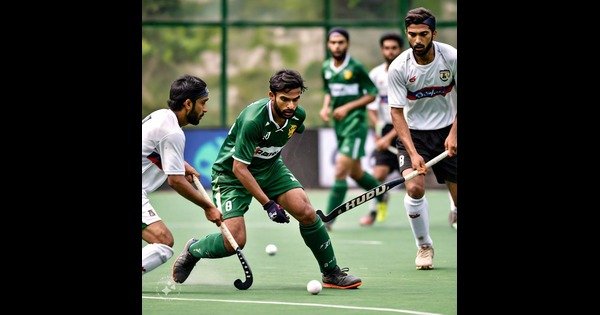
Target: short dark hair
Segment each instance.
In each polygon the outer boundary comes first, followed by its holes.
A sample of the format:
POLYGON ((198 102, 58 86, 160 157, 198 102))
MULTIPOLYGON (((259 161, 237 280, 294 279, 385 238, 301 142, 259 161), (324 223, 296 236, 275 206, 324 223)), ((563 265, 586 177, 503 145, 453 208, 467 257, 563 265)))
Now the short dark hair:
POLYGON ((167 103, 170 109, 177 112, 183 108, 183 103, 188 99, 194 102, 201 97, 207 96, 209 91, 208 90, 206 82, 198 77, 186 74, 176 79, 171 85, 169 97, 167 103))
POLYGON ((432 32, 436 30, 436 18, 428 9, 421 7, 409 10, 405 19, 405 27, 408 28, 412 24, 424 24, 428 25, 432 32))
POLYGON ((278 71, 269 79, 269 87, 271 92, 275 94, 278 92, 287 92, 293 89, 300 88, 302 93, 308 88, 304 85, 304 81, 298 71, 287 69, 283 69, 278 71))
POLYGON ((400 34, 396 33, 386 33, 381 36, 379 41, 380 45, 380 47, 383 47, 384 41, 389 40, 396 40, 400 48, 402 48, 404 44, 404 41, 400 34))
POLYGON ((328 32, 327 36, 327 40, 328 40, 332 33, 338 33, 345 37, 348 42, 350 40, 348 31, 343 28, 339 27, 334 27, 328 32))

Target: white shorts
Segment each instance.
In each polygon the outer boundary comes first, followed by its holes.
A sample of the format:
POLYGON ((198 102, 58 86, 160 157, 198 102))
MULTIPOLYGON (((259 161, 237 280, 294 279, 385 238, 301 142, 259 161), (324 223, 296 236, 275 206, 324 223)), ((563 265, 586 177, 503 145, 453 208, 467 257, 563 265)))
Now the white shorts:
POLYGON ((151 204, 148 197, 147 196, 146 192, 142 189, 142 225, 149 225, 157 221, 163 220, 159 217, 159 215, 158 214, 151 204))

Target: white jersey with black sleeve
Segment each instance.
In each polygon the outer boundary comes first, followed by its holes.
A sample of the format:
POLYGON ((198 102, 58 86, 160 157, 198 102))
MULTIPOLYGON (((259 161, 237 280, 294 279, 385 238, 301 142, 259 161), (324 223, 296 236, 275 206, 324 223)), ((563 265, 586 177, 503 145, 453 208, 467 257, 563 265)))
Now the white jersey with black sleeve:
POLYGON ((167 178, 167 175, 185 175, 184 156, 185 136, 183 131, 179 125, 175 113, 169 109, 160 109, 153 112, 142 120, 142 189, 145 193, 149 193, 155 190, 163 184, 167 178))
POLYGON ((420 65, 414 60, 413 49, 408 49, 401 53, 390 65, 388 72, 388 102, 390 107, 404 108, 404 116, 410 129, 417 130, 437 130, 451 125, 455 120, 457 109, 456 89, 457 85, 457 50, 449 44, 433 41, 433 49, 435 49, 435 56, 433 61, 426 65, 420 65))
POLYGON ((381 122, 383 125, 388 124, 392 124, 390 109, 388 105, 388 78, 387 63, 384 62, 374 68, 369 72, 369 76, 376 86, 378 90, 378 93, 375 100, 367 105, 367 109, 377 111, 378 118, 378 122, 381 122))

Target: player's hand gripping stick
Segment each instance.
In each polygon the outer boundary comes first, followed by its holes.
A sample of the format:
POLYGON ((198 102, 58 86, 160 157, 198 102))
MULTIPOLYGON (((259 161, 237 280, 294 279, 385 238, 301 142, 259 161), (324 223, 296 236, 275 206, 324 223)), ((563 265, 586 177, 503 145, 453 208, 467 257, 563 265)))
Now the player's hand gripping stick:
POLYGON ((263 205, 264 210, 267 211, 269 218, 273 221, 279 223, 287 223, 291 222, 289 217, 286 213, 283 207, 282 207, 273 200, 269 200, 265 205, 263 205))

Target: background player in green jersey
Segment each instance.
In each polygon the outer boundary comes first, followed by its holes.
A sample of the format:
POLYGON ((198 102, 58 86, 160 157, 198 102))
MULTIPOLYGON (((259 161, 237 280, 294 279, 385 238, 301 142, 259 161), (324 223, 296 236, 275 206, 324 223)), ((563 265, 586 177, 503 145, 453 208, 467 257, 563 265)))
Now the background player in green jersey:
MULTIPOLYGON (((318 263, 322 276, 323 286, 327 288, 347 289, 356 288, 362 284, 361 279, 346 273, 347 268, 342 269, 338 266, 331 241, 324 224, 316 214, 302 186, 282 161, 281 150, 293 135, 304 131, 305 109, 299 106, 300 95, 306 90, 303 79, 298 72, 284 69, 276 72, 270 79, 268 97, 256 101, 246 107, 238 116, 220 150, 213 166, 212 187, 214 201, 223 214, 223 219, 241 248, 246 244, 246 227, 243 215, 248 211, 253 197, 261 204, 271 220, 280 223, 289 223, 290 219, 286 210, 299 222, 300 233, 305 243, 311 250, 318 263)), ((189 240, 173 267, 173 280, 180 283, 185 281, 200 258, 219 258, 233 255, 235 251, 219 232, 202 238, 189 240)))
MULTIPOLYGON (((324 83, 325 94, 320 116, 327 123, 331 114, 337 141, 338 154, 336 158, 335 173, 335 180, 328 200, 327 213, 344 201, 348 189, 347 180, 348 175, 361 187, 367 190, 374 188, 380 184, 373 176, 363 170, 360 159, 365 155, 365 144, 368 131, 368 124, 366 110, 366 105, 375 100, 378 90, 369 77, 368 72, 362 64, 347 53, 349 46, 349 33, 343 28, 334 28, 329 31, 327 38, 327 46, 331 56, 323 62, 321 73, 324 83)), ((330 229, 333 221, 329 221, 326 226, 330 229)), ((378 196, 378 201, 382 201, 382 197, 378 196)))

